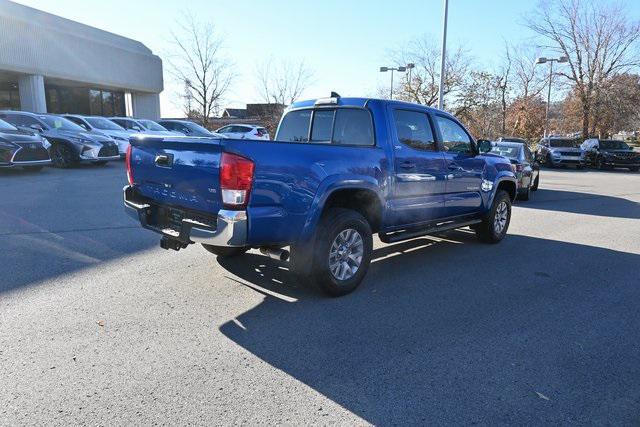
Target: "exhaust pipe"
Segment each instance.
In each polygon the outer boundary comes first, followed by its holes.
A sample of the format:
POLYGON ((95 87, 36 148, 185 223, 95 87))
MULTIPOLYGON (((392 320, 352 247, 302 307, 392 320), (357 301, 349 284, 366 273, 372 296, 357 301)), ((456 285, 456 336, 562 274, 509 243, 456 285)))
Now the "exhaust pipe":
POLYGON ((268 257, 279 261, 284 262, 288 260, 290 255, 289 251, 280 248, 266 247, 261 247, 260 252, 264 255, 268 256, 268 257))

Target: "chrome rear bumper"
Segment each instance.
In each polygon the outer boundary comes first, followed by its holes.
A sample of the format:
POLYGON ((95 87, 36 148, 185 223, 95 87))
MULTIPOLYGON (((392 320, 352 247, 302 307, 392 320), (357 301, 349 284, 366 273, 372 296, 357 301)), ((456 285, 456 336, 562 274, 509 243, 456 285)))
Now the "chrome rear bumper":
POLYGON ((248 220, 246 211, 219 210, 214 224, 190 217, 186 210, 179 226, 169 227, 158 224, 153 218, 157 217, 159 209, 165 208, 152 202, 142 201, 136 196, 135 191, 130 185, 123 188, 125 212, 130 216, 141 223, 143 227, 158 233, 170 239, 177 240, 184 244, 201 243, 217 246, 239 247, 246 246, 247 242, 248 220))

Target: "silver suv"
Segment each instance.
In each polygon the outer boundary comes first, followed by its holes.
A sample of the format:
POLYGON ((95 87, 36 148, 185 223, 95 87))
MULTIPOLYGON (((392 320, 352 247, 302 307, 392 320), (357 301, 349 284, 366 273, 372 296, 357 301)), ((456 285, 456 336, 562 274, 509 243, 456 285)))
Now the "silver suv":
POLYGON ((585 156, 584 151, 580 148, 580 144, 577 139, 569 137, 548 137, 540 140, 536 156, 539 162, 550 168, 566 165, 572 165, 579 169, 583 167, 585 163, 585 156))

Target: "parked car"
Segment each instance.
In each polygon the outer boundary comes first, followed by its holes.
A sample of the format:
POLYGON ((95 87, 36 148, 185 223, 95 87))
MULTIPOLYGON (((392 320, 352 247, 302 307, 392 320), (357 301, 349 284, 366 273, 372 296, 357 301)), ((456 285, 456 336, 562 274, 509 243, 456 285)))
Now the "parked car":
POLYGON ((110 160, 119 159, 118 146, 111 138, 87 132, 81 127, 61 116, 50 114, 41 114, 17 111, 0 111, 0 118, 19 128, 37 132, 51 143, 49 154, 54 166, 64 168, 70 167, 80 162, 89 162, 99 165, 104 165, 110 160))
POLYGON ((636 172, 640 169, 640 152, 636 152, 627 144, 623 141, 618 140, 596 139, 586 139, 581 146, 584 151, 587 164, 600 169, 627 168, 631 171, 636 172))
POLYGON ((222 138, 227 136, 221 134, 212 132, 202 126, 190 121, 186 120, 160 120, 158 123, 162 126, 168 130, 180 133, 186 135, 196 137, 213 137, 222 138))
POLYGON ((577 139, 564 137, 548 137, 540 140, 536 156, 538 160, 548 167, 552 168, 560 166, 572 165, 579 169, 583 167, 585 163, 584 154, 577 139))
POLYGON ((50 145, 46 139, 34 132, 24 130, 20 130, 5 121, 0 120, 0 168, 21 167, 28 170, 37 171, 41 170, 44 166, 52 163, 47 149, 50 145))
POLYGON ((526 145, 528 141, 522 138, 514 137, 501 137, 496 140, 498 142, 510 142, 521 143, 526 145))
POLYGON ((134 132, 142 133, 152 135, 164 136, 179 135, 178 133, 169 131, 157 123, 150 120, 136 119, 125 117, 111 117, 110 120, 127 130, 134 132))
POLYGON ((231 124, 218 129, 214 132, 224 135, 228 138, 257 140, 270 140, 270 136, 266 128, 260 126, 245 124, 231 124))
POLYGON ((126 161, 129 184, 124 190, 124 209, 144 227, 161 235, 161 248, 178 250, 196 242, 220 257, 240 255, 250 248, 257 248, 270 257, 287 260, 290 253, 282 248, 291 246, 291 269, 335 297, 354 291, 365 275, 372 257, 372 234, 377 233, 383 242, 389 243, 468 226, 474 229, 481 241, 495 244, 505 238, 511 217, 511 203, 516 198, 517 185, 510 161, 501 156, 489 153, 491 142, 484 140, 476 142, 458 120, 449 114, 429 107, 397 101, 333 97, 295 103, 285 113, 277 132, 276 141, 255 141, 244 139, 202 139, 196 143, 170 137, 133 139, 126 161))
POLYGON ((509 159, 512 164, 517 179, 518 189, 518 197, 522 200, 526 201, 530 199, 531 193, 537 191, 539 184, 539 171, 540 167, 526 143, 516 142, 506 142, 498 141, 493 143, 491 152, 500 155, 509 159))
POLYGON ((88 132, 109 137, 113 139, 118 146, 118 150, 121 157, 125 156, 129 143, 129 138, 134 132, 126 130, 112 121, 100 116, 63 115, 64 117, 80 126, 88 132))

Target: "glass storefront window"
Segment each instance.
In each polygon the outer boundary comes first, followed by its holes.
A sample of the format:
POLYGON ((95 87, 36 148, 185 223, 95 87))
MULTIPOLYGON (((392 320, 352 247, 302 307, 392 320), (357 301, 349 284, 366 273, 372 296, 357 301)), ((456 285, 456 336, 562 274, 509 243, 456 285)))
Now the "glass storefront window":
POLYGON ((20 101, 18 88, 16 83, 8 82, 6 83, 0 83, 0 109, 20 110, 20 101))
POLYGON ((104 116, 125 116, 125 97, 124 92, 119 92, 95 89, 78 88, 48 85, 46 89, 48 111, 52 113, 65 114, 63 113, 104 116))

